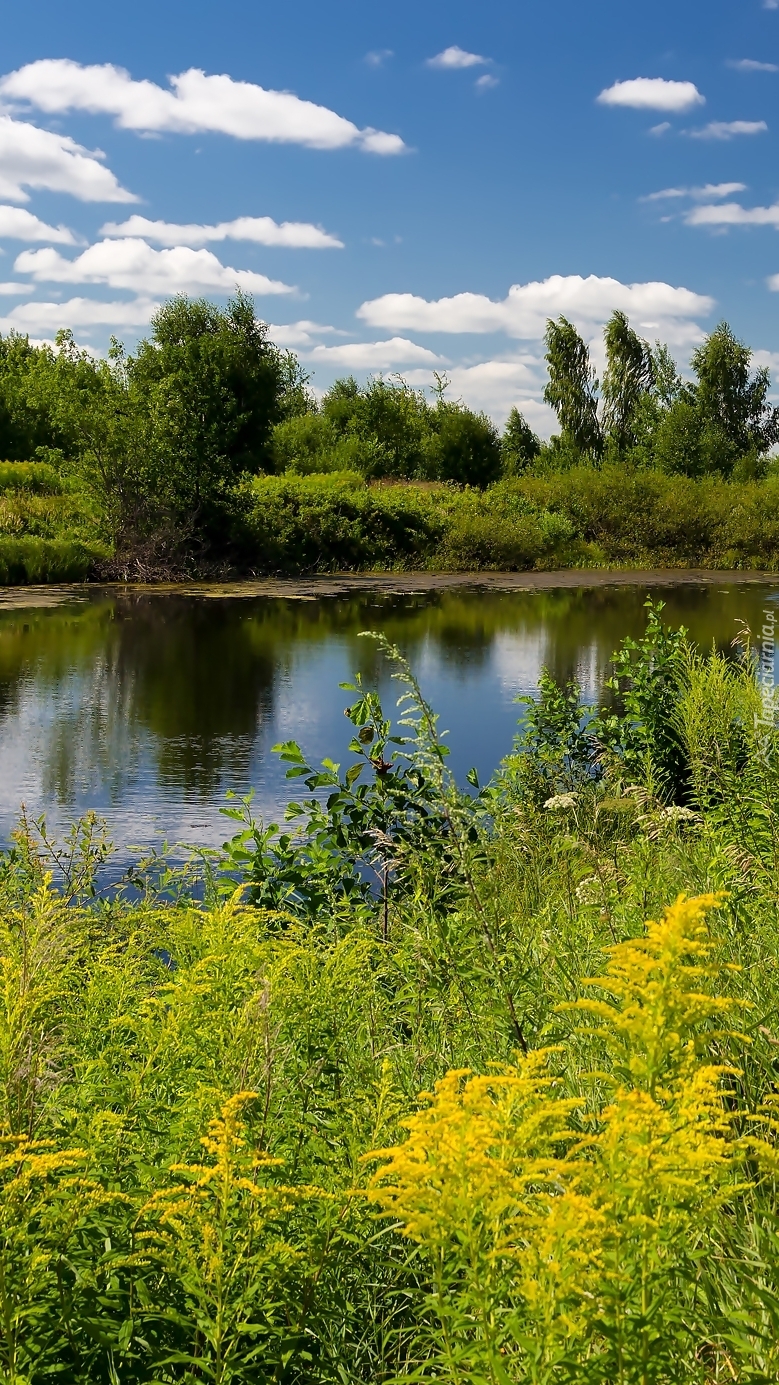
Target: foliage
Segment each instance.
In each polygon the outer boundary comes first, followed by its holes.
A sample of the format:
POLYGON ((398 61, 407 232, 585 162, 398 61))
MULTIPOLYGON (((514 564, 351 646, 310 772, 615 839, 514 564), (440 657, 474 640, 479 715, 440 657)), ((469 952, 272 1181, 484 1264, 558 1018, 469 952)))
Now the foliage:
POLYGON ((561 428, 563 448, 567 445, 576 453, 583 453, 598 459, 603 449, 603 436, 597 413, 596 393, 598 388, 598 381, 590 362, 588 349, 573 324, 563 316, 556 322, 548 320, 545 339, 548 381, 544 389, 544 399, 557 413, 561 428))
POLYGON ((259 478, 247 484, 242 494, 243 515, 235 531, 245 565, 264 571, 291 572, 402 567, 491 568, 519 568, 560 565, 570 560, 573 536, 571 523, 542 509, 502 483, 484 492, 443 487, 428 490, 415 485, 368 486, 360 476, 346 472, 302 477, 288 473, 281 476, 259 478))
POLYGON ((506 476, 517 476, 529 468, 541 452, 541 441, 532 430, 519 410, 514 406, 509 414, 501 441, 503 456, 503 471, 506 476))
POLYGON ((499 478, 502 463, 499 436, 489 418, 443 398, 446 386, 443 381, 434 408, 421 391, 411 387, 400 377, 374 378, 363 388, 352 377, 338 381, 324 396, 321 408, 279 424, 274 433, 274 454, 277 467, 305 474, 353 469, 369 479, 389 477, 408 480, 449 481, 483 488, 499 478))
POLYGON ((604 333, 607 363, 602 388, 604 430, 620 456, 637 442, 636 419, 643 396, 651 390, 654 383, 653 362, 649 346, 630 328, 626 314, 616 310, 607 324, 604 333))
POLYGON ((682 1385, 776 1380, 779 1280, 774 1198, 779 1163, 775 1087, 779 731, 754 719, 761 702, 753 660, 694 651, 650 609, 646 638, 615 653, 618 702, 584 718, 575 690, 544 680, 537 708, 527 707, 516 747, 490 784, 467 792, 453 781, 436 718, 399 651, 379 640, 402 690, 399 729, 360 681, 344 690, 354 734, 349 767, 313 766, 293 741, 277 748, 302 790, 282 831, 246 820, 249 804, 228 809, 240 828, 225 849, 156 876, 143 865, 119 886, 102 886, 107 842, 92 818, 59 847, 26 818, 0 864, 0 1373, 10 1385, 33 1385, 58 1377, 82 1385, 263 1381, 350 1385, 427 1378, 459 1383, 682 1385), (684 767, 685 806, 670 803, 655 766, 668 764, 670 737, 684 767), (615 728, 613 753, 598 759, 606 717, 615 728))

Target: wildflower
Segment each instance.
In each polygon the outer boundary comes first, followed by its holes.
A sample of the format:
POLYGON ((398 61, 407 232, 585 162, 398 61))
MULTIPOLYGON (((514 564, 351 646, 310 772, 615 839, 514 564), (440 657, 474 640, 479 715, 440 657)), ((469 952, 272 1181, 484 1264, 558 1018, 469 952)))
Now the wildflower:
POLYGON ((556 811, 561 811, 575 808, 577 801, 577 795, 571 791, 554 795, 546 800, 543 805, 545 810, 556 811))
POLYGON ((466 1070, 449 1071, 435 1086, 434 1092, 421 1094, 427 1106, 401 1123, 409 1130, 409 1137, 402 1145, 373 1151, 364 1158, 384 1160, 370 1181, 369 1198, 401 1221, 406 1235, 420 1242, 440 1244, 472 1224, 475 1215, 496 1222, 518 1215, 528 1204, 529 1190, 553 1181, 562 1165, 554 1150, 573 1137, 567 1122, 577 1102, 552 1095, 556 1082, 548 1070, 549 1049, 529 1053, 517 1066, 498 1069, 494 1074, 479 1077, 466 1070))
POLYGON ((607 949, 609 962, 604 976, 583 979, 583 985, 600 988, 610 999, 583 998, 560 1005, 561 1010, 584 1010, 603 1022, 595 1031, 616 1056, 620 1067, 626 1066, 632 1081, 652 1090, 662 1075, 679 1067, 683 1060, 698 1052, 703 1042, 701 1027, 708 1020, 725 1018, 736 1005, 732 999, 710 994, 705 986, 721 971, 711 960, 712 949, 704 919, 708 910, 718 906, 722 897, 711 894, 689 899, 681 894, 660 920, 647 922, 645 937, 626 940, 607 949))

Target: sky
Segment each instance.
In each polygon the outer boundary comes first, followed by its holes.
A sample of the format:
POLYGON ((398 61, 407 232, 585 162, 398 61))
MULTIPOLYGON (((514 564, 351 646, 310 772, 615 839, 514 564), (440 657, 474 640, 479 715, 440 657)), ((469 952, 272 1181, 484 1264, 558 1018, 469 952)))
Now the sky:
POLYGON ((554 422, 542 400, 544 322, 563 313, 577 324, 599 362, 603 323, 619 307, 644 338, 666 340, 682 366, 697 342, 724 317, 779 379, 779 0, 658 0, 646 7, 615 0, 532 0, 363 3, 167 0, 135 0, 131 6, 41 0, 4 13, 0 75, 0 332, 22 331, 38 342, 69 326, 82 346, 104 352, 113 333, 131 350, 159 304, 178 291, 225 302, 238 286, 251 294, 275 341, 296 351, 317 392, 339 377, 397 373, 423 389, 445 374, 448 394, 502 421, 515 404, 543 436, 554 422))

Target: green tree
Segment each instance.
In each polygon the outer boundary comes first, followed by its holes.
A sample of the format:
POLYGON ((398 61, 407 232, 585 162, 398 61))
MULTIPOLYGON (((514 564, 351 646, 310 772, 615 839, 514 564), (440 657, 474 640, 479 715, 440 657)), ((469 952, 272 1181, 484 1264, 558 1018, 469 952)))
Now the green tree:
POLYGON ((779 408, 771 407, 768 401, 770 378, 766 367, 750 373, 752 351, 736 338, 728 324, 723 321, 692 354, 692 365, 697 377, 696 400, 703 427, 710 436, 709 448, 715 465, 711 468, 729 472, 737 459, 753 452, 762 456, 779 438, 779 408))
POLYGON ((240 293, 223 309, 206 301, 179 296, 163 306, 152 320, 152 338, 140 342, 136 355, 127 362, 130 389, 146 399, 149 421, 148 443, 152 457, 150 480, 159 510, 172 518, 183 540, 211 544, 225 539, 225 519, 231 488, 242 473, 258 473, 272 468, 272 429, 284 413, 285 388, 296 391, 299 381, 290 378, 289 364, 268 339, 266 325, 256 319, 252 300, 240 293))
POLYGON ((358 439, 360 444, 352 453, 355 465, 368 476, 389 476, 407 479, 419 478, 426 474, 426 441, 430 433, 430 407, 421 391, 412 388, 400 377, 374 378, 362 389, 352 377, 336 382, 323 399, 322 410, 340 438, 358 439))
POLYGON ((603 417, 602 422, 603 430, 621 456, 637 442, 637 416, 643 396, 649 392, 653 384, 653 362, 650 348, 630 326, 626 315, 618 310, 613 313, 606 326, 604 336, 607 363, 602 385, 603 417))
POLYGON ((501 441, 501 448, 503 460, 503 471, 505 475, 519 475, 530 467, 541 451, 541 441, 531 428, 520 411, 514 406, 509 414, 501 441))
POLYGON ((448 403, 441 398, 431 414, 433 431, 428 448, 429 474, 436 479, 453 481, 461 484, 484 488, 499 478, 502 467, 502 457, 500 439, 496 427, 484 413, 477 414, 459 403, 448 403))
POLYGON ((603 437, 597 413, 597 397, 598 381, 590 361, 588 348, 571 322, 562 316, 556 321, 548 320, 545 337, 546 351, 549 378, 544 390, 544 399, 556 411, 561 427, 561 443, 564 450, 571 450, 599 459, 603 451, 603 437))

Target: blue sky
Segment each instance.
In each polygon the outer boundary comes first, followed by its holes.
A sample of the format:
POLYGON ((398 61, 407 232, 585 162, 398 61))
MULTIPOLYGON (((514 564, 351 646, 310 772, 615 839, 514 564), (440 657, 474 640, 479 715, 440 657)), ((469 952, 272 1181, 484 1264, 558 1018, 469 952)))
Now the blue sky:
POLYGON ((546 433, 541 337, 546 316, 566 312, 595 345, 609 311, 622 306, 645 337, 668 339, 681 362, 704 331, 725 316, 779 377, 779 170, 779 0, 657 0, 652 6, 564 0, 552 5, 525 0, 433 3, 282 5, 225 0, 220 5, 139 0, 130 7, 39 2, 4 14, 0 97, 0 331, 15 328, 43 340, 68 325, 82 344, 104 350, 112 330, 131 347, 157 303, 178 289, 224 299, 237 281, 249 289, 276 339, 297 349, 319 390, 341 374, 397 371, 427 387, 435 369, 449 373, 452 394, 502 419, 515 402, 546 433))

